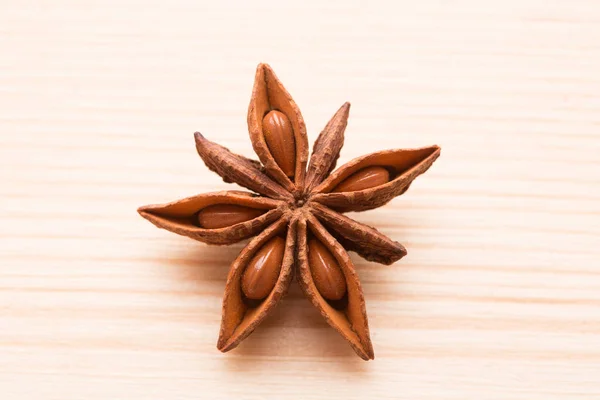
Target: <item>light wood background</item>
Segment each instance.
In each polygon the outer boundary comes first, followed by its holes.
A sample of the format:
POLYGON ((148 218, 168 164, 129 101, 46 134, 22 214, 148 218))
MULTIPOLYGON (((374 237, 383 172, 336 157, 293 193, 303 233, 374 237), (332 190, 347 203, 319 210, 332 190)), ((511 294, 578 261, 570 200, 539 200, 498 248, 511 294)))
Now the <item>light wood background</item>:
POLYGON ((220 1, 62 0, 32 1, 0 0, 0 399, 320 399, 599 399, 600 387, 600 1, 541 0, 371 1, 220 1), (273 315, 235 351, 224 355, 215 350, 227 267, 242 247, 213 248, 155 228, 136 214, 139 205, 169 201, 203 192, 231 188, 207 170, 195 152, 192 133, 197 130, 237 152, 252 155, 246 127, 246 114, 256 64, 269 61, 302 109, 312 142, 336 109, 346 100, 353 102, 341 162, 379 149, 441 144, 442 158, 402 196, 379 210, 354 215, 358 220, 375 226, 408 248, 409 256, 392 266, 381 266, 353 257, 363 283, 376 359, 364 363, 321 318, 295 285, 273 315))

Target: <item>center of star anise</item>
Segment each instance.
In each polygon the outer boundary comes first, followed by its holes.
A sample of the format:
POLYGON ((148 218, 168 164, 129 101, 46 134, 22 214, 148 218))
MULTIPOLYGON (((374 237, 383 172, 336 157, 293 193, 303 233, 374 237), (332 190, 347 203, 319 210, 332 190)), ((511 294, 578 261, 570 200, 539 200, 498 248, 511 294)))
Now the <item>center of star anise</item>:
POLYGON ((289 204, 291 209, 299 209, 304 207, 308 201, 309 197, 309 194, 303 193, 299 193, 301 194, 295 194, 294 198, 289 204))

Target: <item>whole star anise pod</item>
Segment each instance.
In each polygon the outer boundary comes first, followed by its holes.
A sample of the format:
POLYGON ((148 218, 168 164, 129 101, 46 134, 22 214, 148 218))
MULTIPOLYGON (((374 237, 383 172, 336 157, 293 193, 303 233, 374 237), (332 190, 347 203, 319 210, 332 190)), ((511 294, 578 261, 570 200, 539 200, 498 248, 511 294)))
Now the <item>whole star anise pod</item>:
POLYGON ((360 357, 366 360, 374 358, 363 294, 358 276, 346 250, 353 251, 368 260, 389 265, 407 254, 404 247, 371 227, 344 216, 345 212, 370 210, 381 206, 405 192, 416 177, 426 171, 441 153, 438 146, 410 149, 386 150, 356 158, 333 172, 343 143, 350 105, 346 102, 327 124, 315 142, 312 155, 308 164, 308 141, 303 118, 295 102, 268 65, 260 64, 257 69, 247 118, 251 142, 260 162, 233 153, 196 132, 195 137, 197 151, 209 169, 220 175, 226 183, 234 182, 254 192, 228 191, 202 194, 163 205, 150 205, 139 208, 139 213, 158 227, 210 244, 226 245, 254 237, 233 262, 225 286, 220 333, 217 346, 223 352, 233 349, 255 329, 275 307, 287 291, 294 275, 304 292, 328 323, 344 337, 360 357))

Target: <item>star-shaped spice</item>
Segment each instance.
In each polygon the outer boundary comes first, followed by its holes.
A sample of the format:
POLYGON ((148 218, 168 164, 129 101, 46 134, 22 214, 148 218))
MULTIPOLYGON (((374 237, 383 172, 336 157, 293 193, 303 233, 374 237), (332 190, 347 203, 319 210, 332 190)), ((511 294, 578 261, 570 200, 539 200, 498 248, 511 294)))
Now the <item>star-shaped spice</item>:
POLYGON ((378 208, 406 191, 415 178, 426 171, 441 153, 438 146, 410 149, 385 150, 354 159, 333 172, 343 143, 350 105, 346 102, 330 120, 315 142, 312 155, 308 164, 308 141, 303 118, 295 102, 268 65, 260 64, 257 69, 247 120, 252 145, 261 162, 246 158, 204 138, 199 132, 195 133, 196 149, 208 168, 221 176, 225 182, 238 184, 254 192, 228 191, 202 194, 166 204, 140 207, 139 214, 158 227, 210 244, 227 245, 254 237, 232 263, 225 287, 220 332, 217 347, 224 352, 233 349, 259 325, 285 295, 294 275, 306 295, 328 323, 344 337, 360 357, 366 360, 374 358, 363 293, 356 271, 347 251, 354 251, 367 260, 389 265, 406 255, 405 247, 372 228, 347 217, 342 213, 378 208))

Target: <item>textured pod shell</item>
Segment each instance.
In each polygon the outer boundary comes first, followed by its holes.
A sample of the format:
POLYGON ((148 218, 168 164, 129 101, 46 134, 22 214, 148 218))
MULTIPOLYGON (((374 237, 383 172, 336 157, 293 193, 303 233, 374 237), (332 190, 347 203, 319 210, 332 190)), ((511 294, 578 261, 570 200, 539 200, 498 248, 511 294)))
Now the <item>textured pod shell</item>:
POLYGON ((283 214, 284 204, 279 201, 253 195, 249 193, 237 191, 225 191, 204 194, 183 199, 166 204, 142 206, 138 209, 138 213, 157 227, 210 244, 222 245, 235 243, 253 236, 278 219, 283 214), (215 204, 230 204, 265 210, 266 212, 256 218, 224 228, 210 229, 201 228, 194 223, 195 216, 198 211, 215 204))
POLYGON ((221 352, 226 352, 238 346, 240 342, 250 335, 262 320, 271 312, 288 290, 293 274, 293 269, 296 238, 296 221, 289 221, 289 216, 285 216, 269 227, 251 241, 240 253, 232 265, 228 275, 223 302, 221 327, 217 347, 221 352), (262 246, 276 235, 285 235, 286 239, 285 248, 281 268, 278 279, 271 293, 257 305, 251 306, 248 301, 244 299, 241 282, 245 268, 262 246))
POLYGON ((342 147, 344 142, 344 133, 346 128, 349 115, 350 103, 345 102, 329 121, 314 143, 312 155, 311 155, 306 177, 305 193, 310 193, 314 187, 321 183, 335 167, 342 147))
POLYGON ((404 246, 397 242, 392 240, 374 228, 356 221, 332 210, 325 206, 318 203, 310 203, 312 213, 328 230, 331 235, 348 251, 354 251, 367 260, 389 265, 405 256, 407 252, 404 246))
POLYGON ((233 182, 262 195, 275 199, 289 200, 293 198, 290 193, 266 175, 263 170, 257 162, 237 154, 233 153, 226 148, 205 138, 201 133, 197 132, 194 135, 197 152, 209 169, 222 177, 224 181, 229 183, 233 182))

